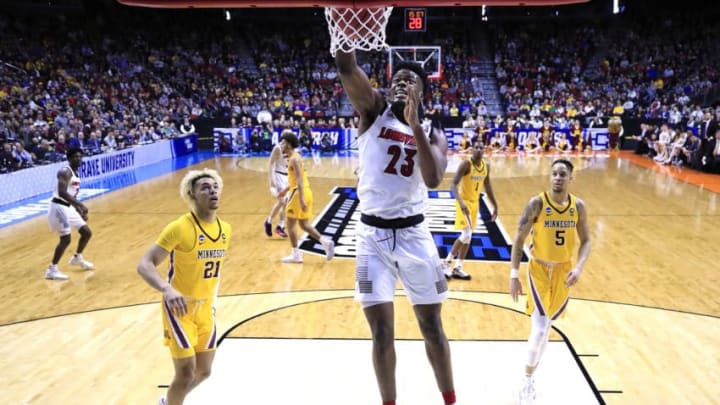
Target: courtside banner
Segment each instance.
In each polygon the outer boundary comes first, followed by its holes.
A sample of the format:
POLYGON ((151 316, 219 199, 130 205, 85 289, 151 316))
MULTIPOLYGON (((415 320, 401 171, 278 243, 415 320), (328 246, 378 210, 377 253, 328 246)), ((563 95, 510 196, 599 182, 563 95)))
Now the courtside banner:
MULTIPOLYGON (((355 137, 353 132, 356 129, 344 128, 314 128, 309 131, 312 139, 312 149, 317 150, 322 149, 324 137, 328 143, 330 148, 334 150, 343 150, 350 149, 353 143, 355 137)), ((250 128, 244 127, 242 128, 213 128, 213 143, 215 151, 219 151, 221 137, 226 137, 231 143, 238 134, 242 135, 248 148, 251 148, 251 138, 252 132, 256 130, 263 136, 263 131, 261 127, 250 128)), ((278 143, 282 130, 281 128, 274 128, 270 136, 270 144, 275 145, 278 143)), ((299 136, 299 130, 292 127, 292 131, 299 136)))
MULTIPOLYGON (((83 182, 99 179, 119 172, 136 168, 172 158, 171 142, 162 140, 155 143, 143 145, 112 152, 83 157, 83 162, 79 170, 79 176, 83 182)), ((57 187, 57 171, 67 166, 68 162, 58 162, 53 164, 34 167, 0 175, 0 186, 4 190, 0 195, 0 205, 11 203, 52 191, 57 187)))
POLYGON ((191 134, 186 136, 174 138, 171 139, 172 152, 172 156, 175 157, 186 155, 192 153, 197 152, 198 148, 198 134, 191 134))
MULTIPOLYGON (((607 150, 609 143, 608 131, 607 128, 585 128, 582 133, 583 139, 591 145, 593 150, 607 150)), ((444 130, 447 137, 449 150, 455 150, 459 146, 463 132, 467 132, 471 137, 478 133, 472 128, 445 128, 444 130)), ((529 134, 534 133, 537 139, 541 139, 541 130, 533 128, 515 128, 513 131, 518 146, 522 148, 525 144, 529 134)), ((568 139, 571 144, 570 130, 565 128, 554 128, 552 133, 553 141, 557 146, 562 138, 568 139)), ((490 132, 490 137, 494 136, 497 132, 503 132, 503 129, 493 128, 490 132)))

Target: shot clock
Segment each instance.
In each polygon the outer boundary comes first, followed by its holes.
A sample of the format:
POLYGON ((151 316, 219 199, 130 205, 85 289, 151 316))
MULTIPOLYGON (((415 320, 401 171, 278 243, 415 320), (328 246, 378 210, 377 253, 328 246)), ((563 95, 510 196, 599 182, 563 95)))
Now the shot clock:
POLYGON ((405 19, 404 28, 404 32, 425 32, 427 27, 426 28, 427 18, 427 12, 426 8, 404 8, 404 21, 405 19))

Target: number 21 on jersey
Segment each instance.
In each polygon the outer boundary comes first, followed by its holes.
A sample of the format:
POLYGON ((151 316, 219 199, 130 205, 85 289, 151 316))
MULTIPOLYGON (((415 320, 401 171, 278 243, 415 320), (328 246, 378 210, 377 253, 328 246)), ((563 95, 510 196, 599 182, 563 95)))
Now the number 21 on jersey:
POLYGON ((217 278, 219 275, 221 261, 209 261, 205 263, 204 269, 204 273, 203 277, 206 279, 213 278, 217 278))

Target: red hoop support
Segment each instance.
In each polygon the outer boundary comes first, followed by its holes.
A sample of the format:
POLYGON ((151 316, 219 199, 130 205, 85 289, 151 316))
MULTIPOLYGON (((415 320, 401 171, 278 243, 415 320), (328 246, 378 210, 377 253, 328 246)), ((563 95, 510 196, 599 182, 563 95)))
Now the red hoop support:
POLYGON ((432 7, 467 6, 541 6, 560 5, 586 3, 591 0, 433 0, 398 0, 392 1, 368 0, 306 1, 298 0, 294 1, 282 0, 252 0, 246 1, 230 0, 116 0, 121 4, 128 6, 156 8, 293 8, 316 7, 353 8, 398 7, 415 7, 419 6, 432 7))

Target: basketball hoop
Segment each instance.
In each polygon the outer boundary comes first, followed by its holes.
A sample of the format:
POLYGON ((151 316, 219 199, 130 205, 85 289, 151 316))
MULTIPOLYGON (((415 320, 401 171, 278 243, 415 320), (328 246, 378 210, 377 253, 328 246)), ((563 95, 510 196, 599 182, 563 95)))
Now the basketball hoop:
POLYGON ((331 40, 330 47, 330 53, 334 58, 338 50, 344 52, 350 52, 354 50, 375 51, 387 49, 386 36, 386 25, 394 7, 366 8, 359 9, 347 8, 337 8, 325 7, 325 15, 331 40))

